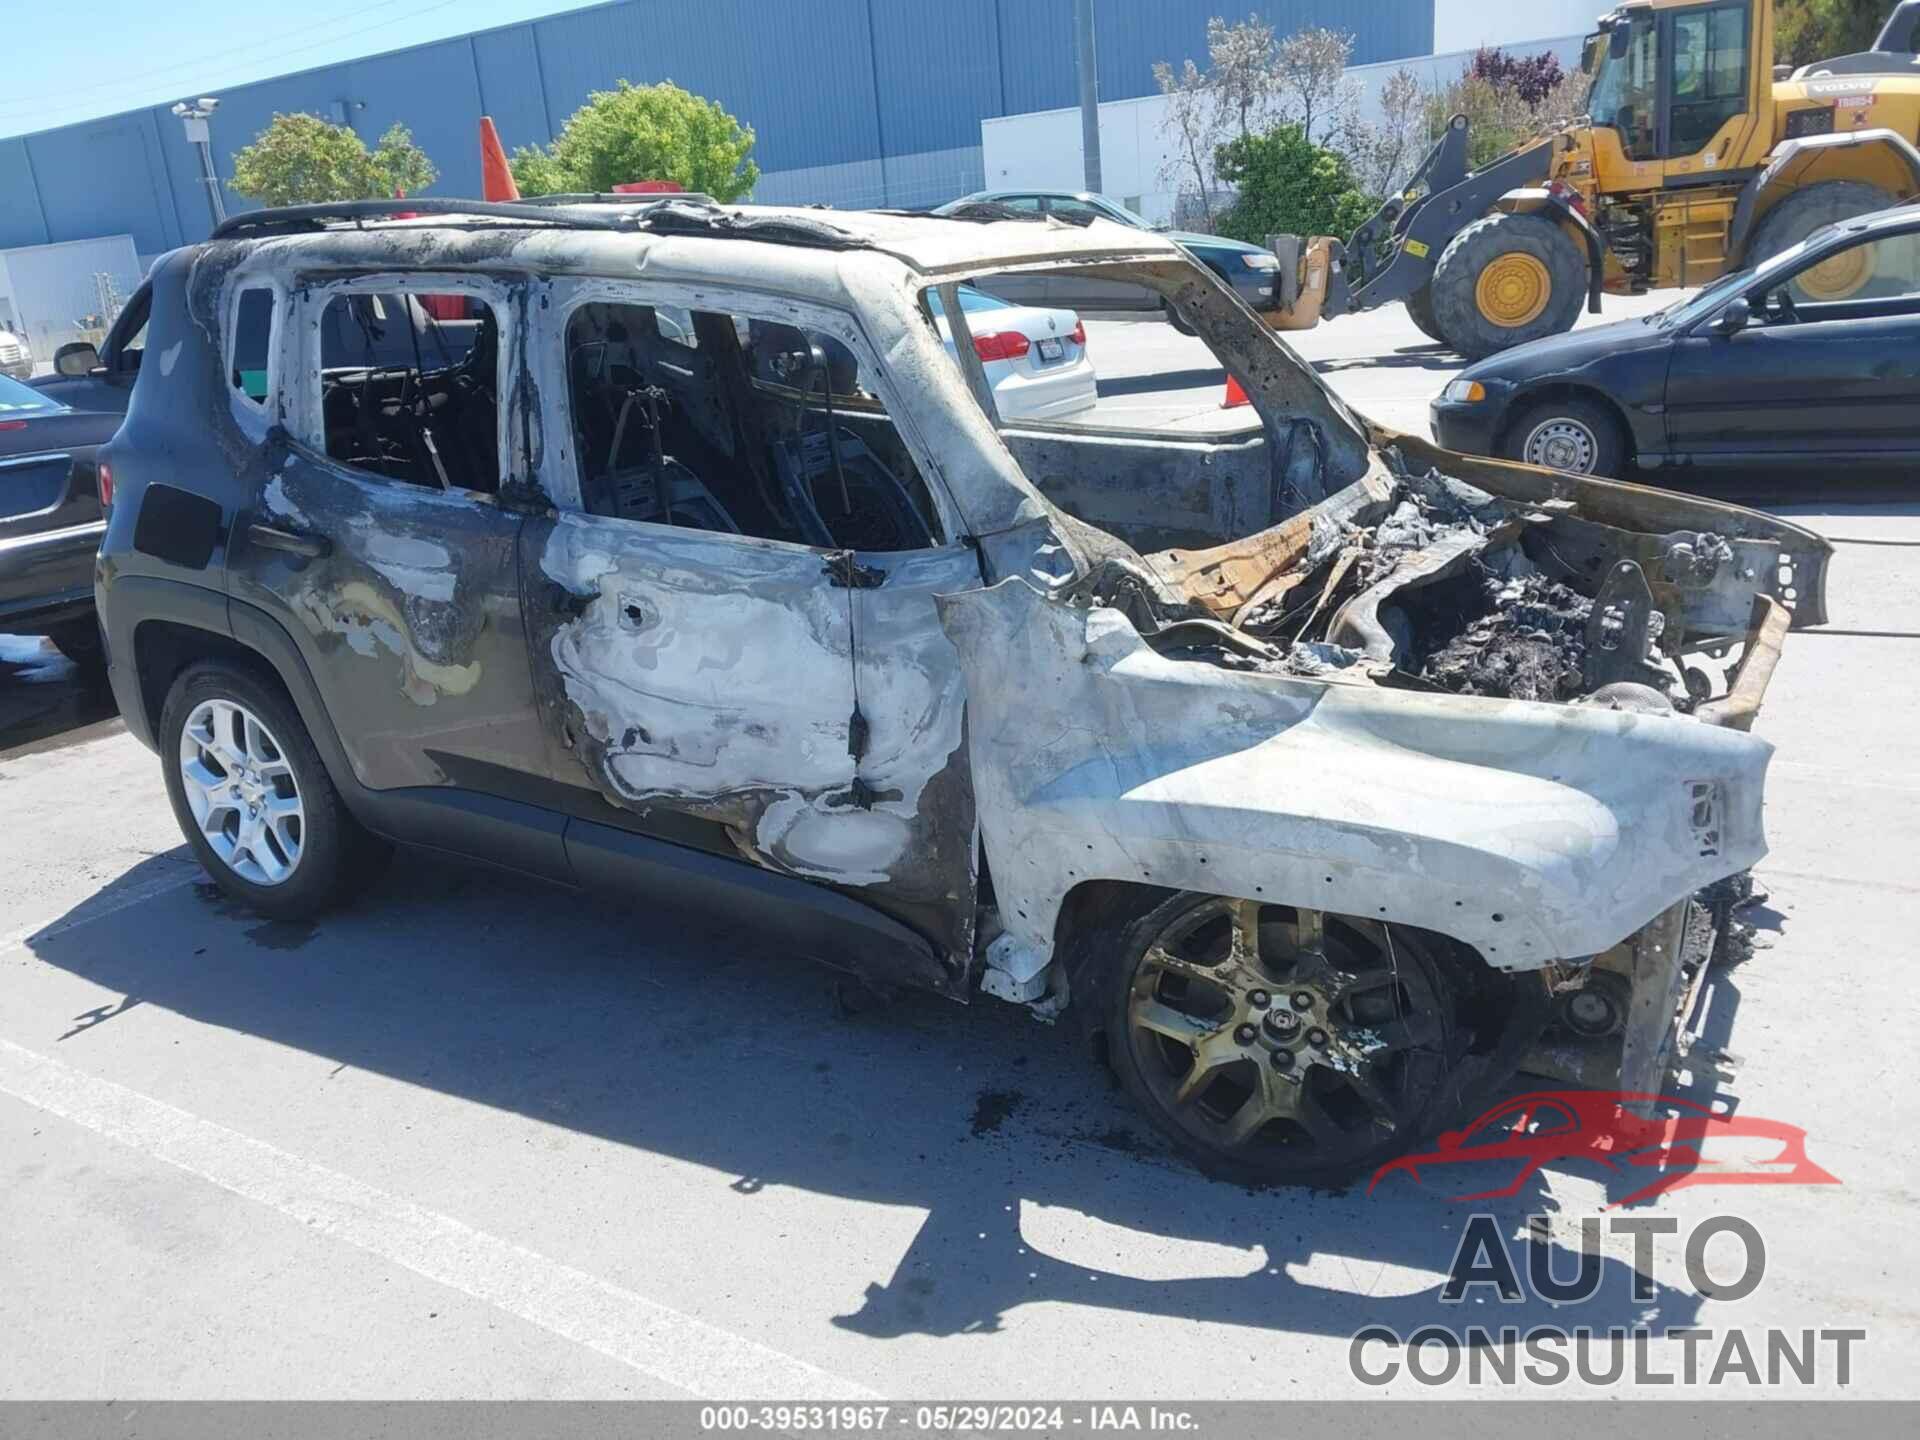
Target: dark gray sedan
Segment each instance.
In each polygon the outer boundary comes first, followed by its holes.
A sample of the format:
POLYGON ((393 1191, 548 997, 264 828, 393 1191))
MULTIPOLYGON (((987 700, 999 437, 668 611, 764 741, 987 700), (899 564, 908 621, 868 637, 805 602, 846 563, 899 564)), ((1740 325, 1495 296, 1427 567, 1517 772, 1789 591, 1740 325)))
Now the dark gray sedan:
MULTIPOLYGON (((1274 309, 1279 262, 1271 250, 1219 235, 1174 231, 1155 225, 1127 207, 1101 194, 1024 190, 980 191, 937 208, 931 213, 944 215, 981 204, 1038 214, 1052 215, 1074 224, 1100 219, 1163 234, 1204 264, 1258 313, 1274 309)), ((1029 276, 1009 275, 976 282, 978 287, 1017 304, 1091 311, 1113 310, 1126 311, 1162 309, 1161 298, 1141 288, 1093 278, 1064 275, 1029 276)))
POLYGON ((0 632, 45 635, 75 661, 93 661, 100 648, 93 601, 93 561, 104 524, 94 460, 95 448, 112 437, 124 417, 118 412, 77 410, 34 388, 0 375, 0 632))
POLYGON ((1501 456, 1574 472, 1618 476, 1630 467, 1892 463, 1920 460, 1920 207, 1909 205, 1831 225, 1750 270, 1729 275, 1655 314, 1536 341, 1470 366, 1432 403, 1432 433, 1448 450, 1501 456))

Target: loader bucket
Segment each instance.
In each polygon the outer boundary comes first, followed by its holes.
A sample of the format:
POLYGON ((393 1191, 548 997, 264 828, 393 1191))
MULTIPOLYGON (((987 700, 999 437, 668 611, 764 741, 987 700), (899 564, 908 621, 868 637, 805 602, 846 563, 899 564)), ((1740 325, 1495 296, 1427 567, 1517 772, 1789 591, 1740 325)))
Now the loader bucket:
POLYGON ((1332 237, 1320 236, 1304 239, 1294 236, 1271 236, 1271 247, 1281 262, 1281 282, 1276 293, 1277 307, 1262 316, 1275 331, 1300 331, 1314 328, 1321 320, 1333 274, 1336 241, 1332 237))

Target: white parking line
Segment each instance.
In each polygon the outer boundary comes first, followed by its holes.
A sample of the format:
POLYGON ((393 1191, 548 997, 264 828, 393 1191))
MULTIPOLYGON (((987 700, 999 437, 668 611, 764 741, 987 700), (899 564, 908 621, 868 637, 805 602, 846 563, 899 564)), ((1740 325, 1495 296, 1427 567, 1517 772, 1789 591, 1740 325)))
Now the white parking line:
POLYGON ((176 873, 166 874, 130 886, 92 908, 83 904, 65 917, 28 927, 0 937, 0 953, 26 946, 32 941, 49 939, 79 927, 107 917, 203 878, 205 873, 197 864, 188 864, 176 873))
POLYGON ((800 1360, 662 1305, 611 1283, 160 1101, 0 1039, 0 1091, 262 1205, 320 1233, 331 1235, 696 1396, 738 1399, 877 1400, 879 1395, 800 1360))

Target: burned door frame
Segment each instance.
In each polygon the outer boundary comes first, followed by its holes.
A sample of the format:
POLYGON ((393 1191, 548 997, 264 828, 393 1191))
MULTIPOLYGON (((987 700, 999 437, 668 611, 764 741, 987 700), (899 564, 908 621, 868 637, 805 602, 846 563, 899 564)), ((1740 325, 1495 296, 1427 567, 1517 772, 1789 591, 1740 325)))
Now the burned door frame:
MULTIPOLYGON (((250 289, 273 288, 278 333, 270 345, 268 404, 256 406, 228 384, 229 404, 244 434, 259 444, 249 468, 250 504, 238 521, 228 583, 233 597, 291 615, 293 639, 332 703, 352 706, 356 723, 338 727, 355 778, 369 790, 498 789, 502 772, 520 772, 547 750, 526 665, 516 546, 523 517, 490 493, 457 487, 440 490, 360 469, 327 455, 323 407, 321 317, 332 300, 365 293, 461 293, 489 306, 499 328, 494 441, 503 485, 527 472, 527 430, 510 412, 523 367, 517 340, 524 327, 525 283, 452 271, 289 276, 246 266, 229 277, 222 300, 222 332, 229 342, 239 297, 250 289)), ((563 879, 564 857, 555 841, 529 868, 563 879)))
POLYGON ((959 538, 969 533, 903 394, 851 312, 758 289, 587 277, 547 281, 534 308, 530 352, 545 383, 541 481, 559 514, 530 521, 522 537, 523 598, 536 688, 551 741, 573 752, 583 777, 642 832, 835 888, 912 926, 939 951, 939 963, 907 978, 961 998, 971 985, 978 839, 965 741, 965 681, 934 604, 934 595, 981 583, 978 555, 959 538), (594 303, 707 312, 821 332, 849 348, 925 482, 938 542, 929 549, 873 554, 587 512, 573 424, 568 329, 577 310, 594 303), (743 663, 748 683, 769 693, 748 697, 727 689, 726 668, 743 663))

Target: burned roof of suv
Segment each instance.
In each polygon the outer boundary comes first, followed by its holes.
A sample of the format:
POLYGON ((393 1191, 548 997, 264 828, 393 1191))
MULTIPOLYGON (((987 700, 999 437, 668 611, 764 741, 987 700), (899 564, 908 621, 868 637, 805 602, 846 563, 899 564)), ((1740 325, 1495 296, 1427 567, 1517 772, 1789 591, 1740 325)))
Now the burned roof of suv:
POLYGON ((869 250, 889 254, 918 270, 932 272, 971 265, 1113 255, 1178 257, 1179 248, 1163 238, 1104 221, 1072 224, 1022 214, 942 216, 895 211, 842 211, 808 207, 722 206, 703 196, 567 196, 496 203, 447 197, 343 202, 259 210, 233 216, 214 231, 212 240, 285 238, 357 231, 380 234, 500 227, 598 232, 621 235, 745 241, 827 251, 869 250))

